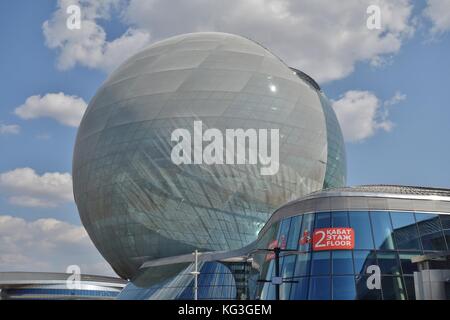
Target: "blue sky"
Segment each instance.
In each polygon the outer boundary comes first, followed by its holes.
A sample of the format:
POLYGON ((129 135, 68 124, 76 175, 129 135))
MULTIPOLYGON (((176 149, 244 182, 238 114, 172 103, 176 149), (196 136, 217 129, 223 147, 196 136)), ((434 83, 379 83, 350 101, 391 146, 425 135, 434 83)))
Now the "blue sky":
POLYGON ((197 31, 223 31, 241 34, 259 42, 281 57, 286 63, 306 72, 318 80, 327 96, 333 101, 347 140, 348 185, 382 183, 450 187, 450 150, 449 146, 450 122, 450 0, 411 1, 405 0, 349 1, 345 8, 332 1, 253 0, 254 9, 244 1, 218 1, 214 5, 205 0, 194 2, 164 1, 116 0, 99 2, 82 0, 38 1, 0 1, 0 25, 2 44, 0 52, 0 87, 0 147, 2 154, 0 165, 0 240, 9 245, 0 245, 0 262, 0 270, 19 269, 53 269, 60 272, 69 263, 80 263, 90 272, 112 274, 110 270, 92 246, 81 225, 76 208, 69 195, 72 153, 77 127, 73 123, 109 73, 129 55, 150 43, 178 33, 197 31), (64 31, 65 7, 70 4, 81 5, 84 25, 92 24, 95 28, 77 34, 64 31), (381 30, 367 30, 365 7, 373 2, 381 7, 381 30), (79 236, 73 244, 73 252, 64 256, 64 246, 52 239, 71 232, 79 236), (52 99, 58 99, 79 110, 56 110, 52 99), (365 135, 356 137, 350 132, 355 123, 368 129, 365 135), (30 232, 35 246, 29 246, 30 239, 9 236, 14 227, 17 234, 30 232), (30 182, 33 186, 16 183, 24 174, 30 182), (39 245, 40 241, 52 242, 52 250, 39 245), (47 228, 54 230, 48 236, 40 233, 47 228), (26 99, 38 95, 34 104, 26 99), (85 43, 84 39, 99 40, 85 43), (42 26, 48 20, 47 30, 42 26), (16 111, 22 105, 22 112, 16 111))

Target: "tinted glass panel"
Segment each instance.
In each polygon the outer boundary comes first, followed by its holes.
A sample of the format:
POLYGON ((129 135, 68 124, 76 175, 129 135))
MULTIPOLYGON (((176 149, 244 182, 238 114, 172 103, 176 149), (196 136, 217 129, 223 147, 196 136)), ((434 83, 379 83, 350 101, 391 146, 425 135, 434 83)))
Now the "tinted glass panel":
POLYGON ((382 274, 387 274, 400 275, 400 267, 398 258, 397 253, 393 252, 377 252, 378 265, 379 265, 382 274))
POLYGON ((386 300, 406 300, 406 294, 403 282, 401 277, 397 276, 382 276, 382 283, 383 299, 386 300))
POLYGON ((333 276, 332 282, 333 284, 333 300, 354 300, 356 297, 355 279, 354 276, 333 276))
POLYGON ((349 212, 350 225, 355 231, 355 249, 373 249, 374 247, 372 236, 372 231, 370 227, 370 221, 368 212, 349 212))
POLYGON ((392 228, 390 218, 388 212, 381 212, 373 211, 375 212, 370 212, 370 214, 372 225, 375 243, 375 247, 378 249, 394 249, 394 244, 392 234, 392 228))
POLYGON ((403 277, 407 294, 408 300, 414 300, 416 299, 415 292, 414 281, 414 277, 412 276, 405 276, 403 277))
POLYGON ((335 274, 354 274, 353 267, 352 251, 333 251, 332 254, 332 273, 335 274))
POLYGON ((375 253, 372 251, 364 250, 353 251, 354 259, 354 265, 355 273, 358 274, 365 274, 368 266, 377 264, 375 253))
POLYGON ((330 273, 330 252, 328 251, 322 251, 320 252, 313 252, 312 254, 311 269, 311 275, 325 275, 330 273))
POLYGON ((416 213, 416 218, 421 238, 423 249, 432 251, 439 250, 446 250, 446 246, 444 236, 440 222, 439 216, 437 214, 421 213, 416 213))
POLYGON ((417 266, 418 265, 411 262, 411 258, 416 256, 421 255, 421 252, 401 252, 403 253, 399 253, 399 256, 403 274, 412 274, 416 271, 418 271, 417 266))
POLYGON ((291 219, 289 218, 290 219, 286 219, 282 220, 278 237, 279 245, 282 248, 286 248, 287 241, 291 219))
POLYGON ((288 278, 294 276, 294 271, 295 265, 296 255, 288 255, 290 256, 285 256, 283 259, 282 269, 281 276, 284 278, 288 278))
POLYGON ((350 226, 348 217, 348 213, 345 211, 341 212, 337 211, 339 212, 333 212, 331 213, 332 221, 332 226, 335 227, 348 227, 350 226))
POLYGON ((450 214, 441 214, 440 217, 442 225, 444 229, 450 229, 450 214))
POLYGON ((446 229, 448 230, 444 230, 444 234, 447 245, 448 246, 450 247, 450 229, 446 229))
POLYGON ((394 235, 397 247, 399 250, 406 249, 414 249, 421 250, 418 230, 415 221, 414 214, 410 212, 391 212, 391 217, 394 230, 394 235))
POLYGON ((280 287, 280 300, 289 300, 289 297, 292 283, 282 283, 280 287))
POLYGON ((297 244, 299 239, 300 227, 301 229, 302 216, 296 216, 292 218, 291 223, 288 239, 286 248, 296 250, 297 248, 297 244))
POLYGON ((361 276, 356 276, 356 284, 357 296, 359 300, 382 300, 381 289, 368 289, 367 283, 369 276, 367 275, 359 275, 361 276))
POLYGON ((310 239, 312 235, 312 231, 314 226, 314 215, 312 214, 304 214, 303 217, 302 227, 301 229, 299 241, 299 250, 304 251, 309 251, 310 249, 311 243, 310 239))
POLYGON ((298 278, 294 280, 298 282, 292 284, 290 296, 292 300, 306 300, 308 296, 308 291, 309 277, 307 278, 298 278))
POLYGON ((330 281, 330 277, 326 276, 324 277, 311 277, 310 281, 309 292, 309 300, 330 300, 331 294, 330 281))
POLYGON ((311 258, 311 254, 309 253, 305 253, 303 254, 299 254, 297 255, 297 259, 295 267, 295 276, 304 276, 309 275, 310 270, 311 258))
POLYGON ((331 226, 331 221, 330 212, 322 212, 316 214, 315 229, 320 228, 327 228, 331 226))

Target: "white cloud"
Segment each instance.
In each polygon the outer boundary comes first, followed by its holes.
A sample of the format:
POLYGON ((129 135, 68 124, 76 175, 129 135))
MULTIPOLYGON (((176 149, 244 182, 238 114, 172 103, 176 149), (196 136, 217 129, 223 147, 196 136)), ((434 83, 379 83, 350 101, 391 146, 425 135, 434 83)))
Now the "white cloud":
POLYGON ((54 119, 62 124, 74 127, 78 126, 87 107, 86 103, 82 98, 75 96, 69 96, 61 92, 59 93, 49 93, 44 96, 36 95, 27 98, 24 104, 15 109, 15 114, 24 119, 32 119, 44 117, 48 117, 54 119))
POLYGON ((424 16, 431 20, 432 24, 431 32, 434 34, 446 32, 450 30, 450 0, 427 0, 427 6, 424 11, 424 16))
POLYGON ((54 219, 49 218, 32 221, 27 221, 21 218, 4 215, 0 215, 0 271, 42 271, 65 272, 67 266, 75 264, 80 266, 82 273, 90 273, 108 275, 115 275, 111 268, 103 259, 93 245, 86 232, 82 226, 78 226, 54 219))
POLYGON ((362 61, 368 61, 375 65, 380 65, 385 57, 391 56, 399 51, 403 42, 413 34, 411 0, 349 0, 345 1, 313 0, 220 0, 216 1, 204 0, 185 1, 181 0, 130 0, 126 1, 114 0, 94 2, 83 0, 60 0, 52 18, 44 23, 43 28, 47 46, 59 52, 58 63, 59 69, 69 69, 78 64, 89 67, 110 71, 129 56, 150 43, 150 38, 154 41, 182 33, 202 31, 219 31, 239 34, 250 38, 266 46, 290 65, 300 69, 322 82, 343 78, 352 72, 356 63, 362 61), (102 19, 108 19, 112 11, 118 8, 124 13, 118 18, 131 28, 116 40, 108 41, 105 30, 97 23, 102 19), (81 4, 83 17, 81 30, 69 30, 65 27, 67 16, 65 9, 68 4, 81 4), (368 16, 366 12, 368 5, 377 4, 381 9, 381 30, 369 30, 366 25, 368 16))
POLYGON ((1 124, 0 122, 0 134, 19 134, 21 129, 19 125, 11 125, 1 124))
POLYGON ((348 91, 337 100, 332 102, 332 106, 335 111, 341 126, 345 140, 349 142, 355 142, 362 141, 374 135, 379 130, 390 131, 394 124, 388 119, 389 115, 388 107, 398 103, 406 99, 406 95, 398 92, 391 98, 382 103, 376 95, 368 91, 359 91, 353 90, 348 91))
POLYGON ((402 92, 397 91, 392 98, 389 99, 384 102, 385 107, 386 106, 390 106, 395 105, 406 99, 406 95, 401 93, 402 92))
POLYGON ((78 0, 59 0, 57 9, 54 13, 50 20, 45 21, 43 25, 43 30, 47 46, 53 49, 57 49, 59 54, 58 59, 58 68, 62 70, 66 70, 71 68, 78 64, 91 68, 96 68, 108 71, 112 70, 128 57, 142 48, 150 42, 150 34, 146 31, 133 28, 128 29, 120 38, 108 42, 105 30, 96 22, 101 19, 109 19, 112 11, 121 6, 123 1, 117 0, 104 0, 100 1, 78 0), (66 21, 69 16, 66 12, 66 7, 74 4, 80 6, 82 18, 80 29, 71 30, 66 27, 66 21))
POLYGON ((72 181, 72 176, 68 173, 62 173, 56 172, 39 175, 31 168, 18 168, 14 170, 0 173, 0 189, 2 193, 7 195, 10 202, 15 205, 27 207, 56 207, 63 204, 73 202, 72 181))
POLYGON ((354 0, 340 1, 318 0, 222 0, 218 1, 202 0, 185 1, 181 0, 172 1, 158 0, 131 0, 125 11, 124 21, 149 31, 154 39, 162 39, 176 34, 199 31, 221 31, 239 34, 250 38, 262 44, 278 55, 288 64, 309 74, 317 80, 323 82, 343 78, 352 72, 356 63, 362 61, 369 61, 375 65, 380 64, 385 57, 397 53, 405 40, 413 34, 414 28, 411 21, 412 5, 410 0, 354 0), (366 25, 367 17, 366 8, 374 3, 381 7, 381 30, 369 30, 366 25))

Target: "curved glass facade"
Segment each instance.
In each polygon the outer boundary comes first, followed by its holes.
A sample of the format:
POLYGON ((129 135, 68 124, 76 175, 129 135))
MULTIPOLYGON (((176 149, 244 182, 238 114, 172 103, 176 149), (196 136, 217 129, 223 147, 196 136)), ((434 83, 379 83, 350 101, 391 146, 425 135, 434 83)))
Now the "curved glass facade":
MULTIPOLYGON (((296 75, 283 62, 257 43, 238 36, 220 33, 198 33, 178 36, 153 44, 128 60, 112 74, 91 101, 79 127, 73 158, 73 178, 75 199, 82 222, 97 248, 119 275, 125 278, 132 278, 142 263, 149 260, 189 253, 197 249, 201 251, 230 250, 240 248, 254 241, 273 210, 286 202, 320 189, 325 185, 335 185, 345 182, 345 157, 337 122, 332 116, 332 110, 325 106, 322 94, 296 75), (194 121, 201 121, 204 129, 213 128, 225 133, 227 129, 279 130, 279 171, 273 175, 261 175, 262 164, 175 164, 171 158, 172 148, 177 144, 170 139, 175 129, 187 129, 192 137, 198 135, 193 129, 194 121), (334 148, 330 143, 339 143, 334 148)), ((195 152, 198 146, 190 144, 195 152)))
POLYGON ((326 121, 327 133, 327 144, 328 148, 327 153, 327 164, 323 187, 325 189, 346 186, 347 169, 347 165, 345 147, 344 138, 335 113, 331 106, 330 101, 321 91, 319 95, 323 109, 326 121))
MULTIPOLYGON (((126 300, 155 300, 167 299, 194 300, 194 280, 191 272, 195 270, 193 265, 189 265, 176 275, 167 278, 163 281, 155 281, 154 270, 145 270, 136 276, 136 279, 125 288, 117 299, 126 300)), ((201 262, 198 267, 200 273, 198 277, 198 299, 201 300, 205 299, 210 300, 221 300, 236 299, 237 295, 235 279, 229 268, 223 264, 216 262, 201 262)))
MULTIPOLYGON (((301 214, 292 216, 274 223, 255 244, 253 248, 268 248, 275 239, 282 249, 295 251, 280 254, 279 267, 279 275, 285 282, 280 285, 280 299, 285 300, 415 300, 414 273, 418 267, 411 262, 411 258, 429 253, 447 251, 450 244, 450 214, 444 214, 408 211, 333 211, 301 214), (354 229, 354 250, 335 250, 313 251, 310 236, 315 229, 333 227, 354 229), (379 272, 379 287, 373 287, 373 271, 376 267, 379 272)), ((239 263, 230 268, 220 263, 205 262, 200 265, 199 298, 204 299, 249 299, 276 300, 276 286, 269 281, 276 276, 274 255, 267 252, 255 253, 253 249, 249 256, 258 270, 239 263), (244 279, 239 286, 236 279, 244 279)), ((163 282, 158 282, 154 276, 155 269, 146 269, 122 291, 118 299, 193 299, 193 264, 186 264, 182 272, 163 282), (158 283, 151 286, 150 278, 158 283)))
MULTIPOLYGON (((286 280, 295 282, 281 284, 281 299, 307 300, 400 299, 398 300, 415 299, 413 271, 418 271, 411 261, 412 257, 428 253, 448 250, 450 242, 450 215, 423 212, 387 211, 335 211, 311 213, 290 217, 273 224, 261 239, 260 246, 265 247, 274 240, 284 244, 283 248, 301 251, 301 253, 291 254, 285 253, 280 259, 281 276, 286 280), (310 234, 315 228, 344 227, 354 228, 355 246, 353 250, 313 251, 310 242, 304 236, 310 234), (381 273, 381 289, 371 289, 368 283, 371 274, 369 266, 378 266, 381 273)), ((275 276, 274 261, 256 257, 262 263, 261 278, 268 280, 275 276)), ((274 299, 276 287, 270 283, 259 284, 257 295, 260 299, 274 299)))

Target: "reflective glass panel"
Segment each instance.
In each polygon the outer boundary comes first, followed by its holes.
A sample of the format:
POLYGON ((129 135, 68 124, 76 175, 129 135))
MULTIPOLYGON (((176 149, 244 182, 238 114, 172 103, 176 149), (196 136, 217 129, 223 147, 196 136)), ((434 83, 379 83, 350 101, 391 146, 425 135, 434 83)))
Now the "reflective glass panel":
POLYGON ((369 279, 370 275, 359 275, 354 279, 356 279, 355 284, 356 282, 356 288, 358 300, 382 300, 381 289, 369 289, 367 283, 367 282, 371 280, 369 279))
POLYGON ((422 243, 423 249, 424 250, 434 251, 439 250, 446 250, 446 246, 444 236, 440 222, 439 216, 437 214, 425 213, 416 213, 416 218, 422 243))
POLYGON ((415 294, 414 277, 412 276, 405 276, 403 277, 407 294, 408 300, 415 300, 416 298, 415 294))
POLYGON ((315 229, 322 228, 327 228, 331 226, 331 221, 330 212, 321 212, 316 214, 315 229))
POLYGON ((354 300, 356 297, 355 279, 353 275, 351 276, 333 276, 332 282, 333 284, 332 290, 333 292, 333 300, 354 300))
POLYGON ((292 218, 290 218, 282 220, 280 227, 278 238, 279 243, 277 244, 282 248, 286 248, 286 247, 288 236, 291 219, 292 218))
POLYGON ((414 214, 410 212, 391 212, 391 217, 394 230, 394 235, 397 247, 399 250, 406 249, 404 250, 412 249, 421 250, 419 236, 417 226, 415 222, 414 214))
POLYGON ((376 265, 377 263, 374 251, 362 250, 356 250, 353 252, 354 258, 354 265, 355 273, 358 274, 365 274, 368 266, 372 265, 376 265))
POLYGON ((386 300, 406 300, 406 293, 404 285, 402 279, 402 277, 398 276, 382 276, 381 285, 382 283, 383 299, 386 300))
POLYGON ((282 283, 280 287, 280 300, 289 300, 290 291, 291 289, 292 283, 282 283))
POLYGON ((382 274, 388 274, 399 275, 400 273, 400 266, 398 258, 397 253, 393 252, 382 252, 378 251, 377 254, 378 265, 379 265, 382 274))
POLYGON ((440 217, 443 229, 450 229, 450 214, 443 214, 439 215, 440 217))
POLYGON ((330 252, 328 251, 318 251, 312 253, 311 270, 311 275, 323 275, 327 274, 327 276, 330 272, 330 252))
POLYGON ((326 276, 321 276, 323 277, 311 277, 310 282, 308 299, 311 300, 330 300, 331 294, 330 281, 330 277, 326 276))
POLYGON ((350 226, 354 229, 355 233, 355 249, 373 249, 374 247, 372 236, 372 231, 370 227, 370 221, 368 212, 361 211, 363 212, 354 211, 349 213, 350 226))
POLYGON ((391 221, 389 216, 389 212, 374 211, 370 213, 374 237, 375 245, 376 249, 394 249, 394 243, 392 235, 392 228, 391 221))
POLYGON ((293 217, 292 217, 290 229, 286 248, 295 250, 297 249, 297 245, 299 238, 300 231, 302 219, 301 215, 293 217))
POLYGON ((314 214, 306 214, 304 215, 303 216, 303 220, 300 234, 299 243, 299 250, 304 251, 309 251, 311 246, 311 242, 310 240, 312 236, 312 232, 314 225, 314 214))
POLYGON ((332 226, 335 227, 348 227, 350 226, 348 217, 348 213, 345 211, 341 211, 343 212, 336 211, 338 212, 333 212, 331 213, 332 221, 332 226))
POLYGON ((402 269, 403 274, 411 274, 411 275, 416 271, 418 271, 417 266, 417 264, 411 262, 411 258, 417 256, 421 255, 421 254, 420 250, 416 252, 403 252, 399 253, 399 257, 402 269))
POLYGON ((353 268, 353 264, 352 253, 351 251, 346 250, 344 251, 332 251, 332 273, 335 274, 341 275, 348 274, 354 274, 353 268))
POLYGON ((291 300, 306 300, 308 296, 308 291, 309 277, 304 277, 302 278, 297 278, 294 280, 298 282, 297 283, 293 283, 291 288, 290 297, 291 300))
POLYGON ((297 255, 297 259, 295 267, 295 276, 304 276, 309 275, 310 270, 311 258, 311 253, 302 253, 304 254, 299 254, 297 255))
POLYGON ((289 278, 294 276, 295 265, 296 255, 288 255, 290 256, 285 256, 283 259, 282 269, 281 276, 284 278, 289 278))

